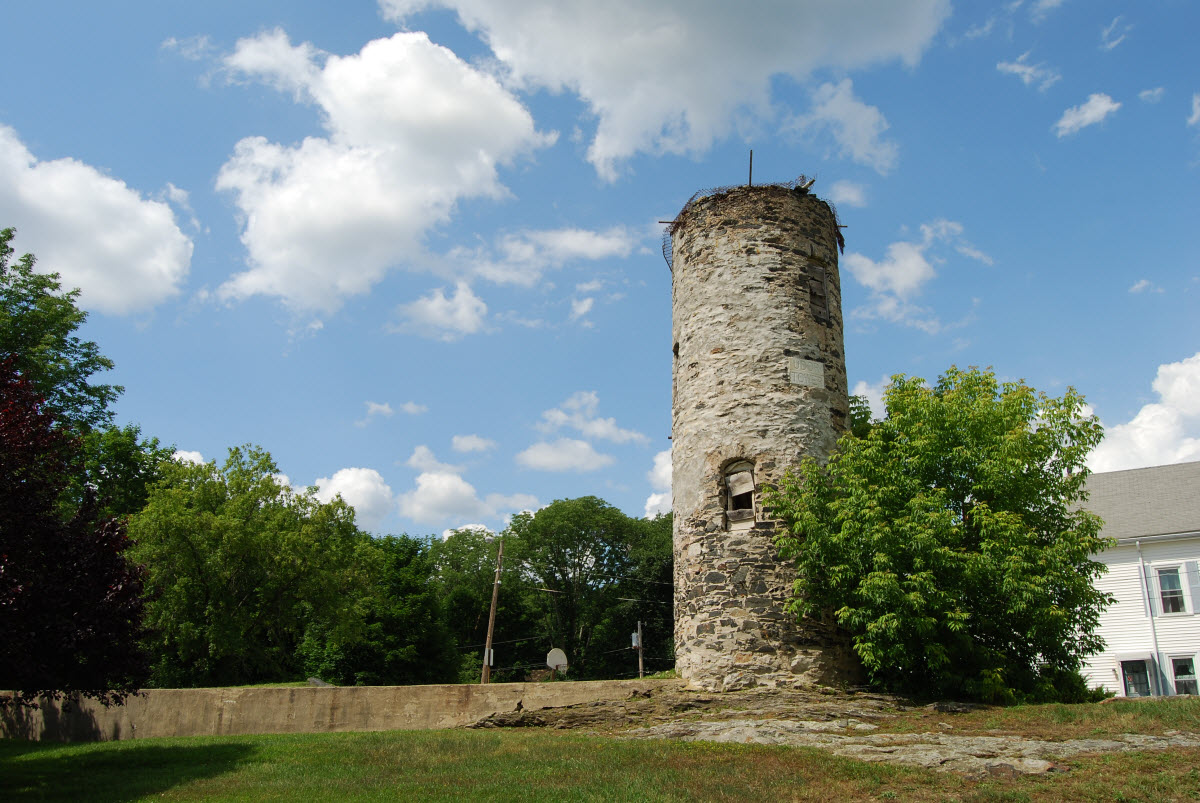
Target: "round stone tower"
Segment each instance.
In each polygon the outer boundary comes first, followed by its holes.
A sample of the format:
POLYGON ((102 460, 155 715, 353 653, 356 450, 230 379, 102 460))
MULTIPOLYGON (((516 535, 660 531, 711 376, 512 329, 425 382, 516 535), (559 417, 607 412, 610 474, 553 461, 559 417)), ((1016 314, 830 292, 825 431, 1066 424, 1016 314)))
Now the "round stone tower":
POLYGON ((773 543, 776 526, 763 506, 762 492, 805 455, 825 459, 847 424, 848 403, 837 256, 841 237, 832 207, 800 186, 767 185, 730 188, 690 200, 670 227, 673 304, 673 489, 675 582, 675 646, 678 671, 692 686, 715 690, 856 680, 856 664, 846 642, 831 627, 797 617, 785 610, 795 578, 795 567, 780 557, 773 543))

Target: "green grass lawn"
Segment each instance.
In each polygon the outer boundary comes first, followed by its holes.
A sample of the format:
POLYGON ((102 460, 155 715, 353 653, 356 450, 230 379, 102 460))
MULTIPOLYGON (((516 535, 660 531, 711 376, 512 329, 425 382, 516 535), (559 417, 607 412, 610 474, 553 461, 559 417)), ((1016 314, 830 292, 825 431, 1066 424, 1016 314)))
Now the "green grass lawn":
POLYGON ((1024 800, 1200 800, 1200 749, 1101 756, 1064 762, 1070 771, 1044 776, 973 781, 949 774, 838 758, 814 749, 613 739, 542 730, 455 730, 159 739, 69 745, 6 740, 0 743, 0 800, 128 801, 149 800, 287 801, 458 800, 543 801, 640 800, 658 801, 923 800, 1015 801, 1024 800))

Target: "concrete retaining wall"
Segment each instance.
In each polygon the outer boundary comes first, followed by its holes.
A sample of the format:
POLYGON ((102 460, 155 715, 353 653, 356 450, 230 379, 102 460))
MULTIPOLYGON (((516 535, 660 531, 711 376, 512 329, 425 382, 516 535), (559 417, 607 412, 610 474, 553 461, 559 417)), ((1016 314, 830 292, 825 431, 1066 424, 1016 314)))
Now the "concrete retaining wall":
POLYGON ((0 732, 4 737, 36 740, 91 741, 178 736, 437 729, 460 727, 497 712, 558 707, 600 700, 625 699, 635 694, 681 683, 672 679, 615 681, 368 687, 331 687, 146 690, 122 705, 106 708, 88 699, 65 710, 63 704, 44 701, 38 710, 0 710, 0 732))

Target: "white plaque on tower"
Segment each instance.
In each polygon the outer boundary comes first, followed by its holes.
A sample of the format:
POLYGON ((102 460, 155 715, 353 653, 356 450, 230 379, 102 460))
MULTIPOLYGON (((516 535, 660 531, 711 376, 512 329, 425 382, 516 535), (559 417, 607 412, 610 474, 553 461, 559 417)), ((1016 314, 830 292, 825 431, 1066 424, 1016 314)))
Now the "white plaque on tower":
POLYGON ((825 384, 824 377, 824 365, 819 362, 796 357, 788 357, 788 371, 789 381, 793 384, 810 387, 823 388, 825 384))

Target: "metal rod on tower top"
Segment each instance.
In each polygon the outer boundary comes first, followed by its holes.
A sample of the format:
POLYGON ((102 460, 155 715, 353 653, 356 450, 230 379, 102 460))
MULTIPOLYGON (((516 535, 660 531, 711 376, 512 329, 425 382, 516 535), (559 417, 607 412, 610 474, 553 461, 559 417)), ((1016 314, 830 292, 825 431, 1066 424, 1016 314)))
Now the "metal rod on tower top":
POLYGON ((752 186, 753 166, 753 151, 751 148, 750 152, 749 165, 749 169, 748 186, 752 186))
POLYGON ((492 645, 500 581, 503 549, 503 542, 502 537, 499 542, 495 577, 485 646, 481 680, 481 684, 490 684, 490 667, 492 659, 492 645))

